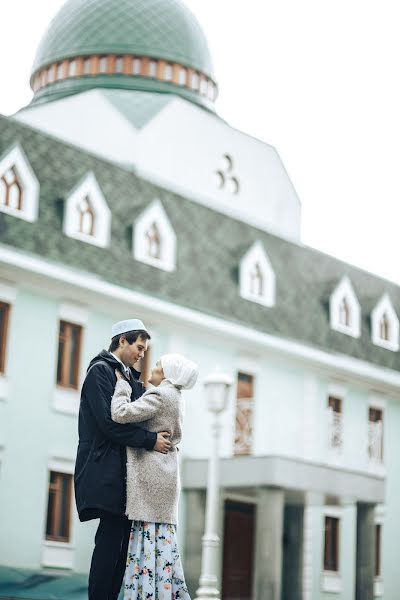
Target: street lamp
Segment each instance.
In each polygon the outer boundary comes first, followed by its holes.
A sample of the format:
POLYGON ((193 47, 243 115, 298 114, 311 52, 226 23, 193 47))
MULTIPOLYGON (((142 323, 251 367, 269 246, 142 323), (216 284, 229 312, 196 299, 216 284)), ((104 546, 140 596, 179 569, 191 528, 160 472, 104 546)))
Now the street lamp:
POLYGON ((219 441, 221 426, 218 415, 226 408, 232 379, 218 368, 207 377, 204 382, 208 409, 212 416, 212 440, 211 453, 209 459, 206 511, 206 520, 205 531, 202 541, 202 566, 198 589, 196 595, 196 599, 209 600, 218 600, 220 596, 217 586, 217 571, 219 538, 217 534, 217 529, 219 490, 219 441))

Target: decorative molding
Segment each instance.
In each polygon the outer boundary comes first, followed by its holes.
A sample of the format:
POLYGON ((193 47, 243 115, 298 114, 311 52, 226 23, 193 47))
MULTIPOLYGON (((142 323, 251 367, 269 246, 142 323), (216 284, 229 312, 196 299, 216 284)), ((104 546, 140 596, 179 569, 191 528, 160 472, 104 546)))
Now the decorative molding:
POLYGON ((342 593, 342 579, 339 573, 324 571, 322 575, 322 585, 321 587, 323 592, 338 594, 342 593))
POLYGON ((269 259, 263 245, 260 241, 256 241, 241 259, 239 269, 240 270, 239 277, 240 296, 245 299, 269 307, 275 306, 276 286, 276 277, 269 259), (254 269, 258 270, 254 276, 254 269))
POLYGON ((78 415, 79 411, 80 395, 79 391, 71 389, 61 387, 57 386, 54 391, 53 404, 54 409, 59 412, 73 416, 78 415))
POLYGON ((342 279, 331 295, 329 303, 330 305, 330 325, 333 330, 349 335, 356 338, 360 337, 361 333, 361 308, 349 278, 345 275, 342 279), (341 305, 344 300, 346 303, 348 314, 348 324, 343 323, 341 317, 341 305))
POLYGON ((53 471, 59 473, 69 474, 73 475, 75 467, 75 459, 70 458, 58 457, 51 457, 48 462, 48 470, 53 471))
POLYGON ((16 286, 11 283, 7 282, 3 280, 0 280, 0 301, 10 304, 14 303, 17 295, 17 290, 16 286))
POLYGON ((372 340, 374 344, 393 351, 399 351, 399 320, 388 294, 384 294, 374 309, 371 314, 372 340), (385 314, 388 321, 389 336, 388 340, 382 338, 380 330, 381 321, 385 314))
POLYGON ((68 569, 73 569, 74 565, 75 552, 75 548, 72 544, 45 540, 42 546, 42 551, 41 564, 45 567, 68 569))
POLYGON ((196 71, 178 63, 169 63, 164 59, 150 58, 146 56, 120 55, 103 55, 100 60, 97 55, 82 57, 72 57, 63 61, 49 65, 35 72, 31 79, 31 87, 35 93, 42 89, 59 81, 77 78, 99 76, 107 77, 111 76, 130 77, 138 77, 163 81, 179 87, 185 87, 213 102, 216 98, 218 89, 216 83, 200 71, 196 71))
POLYGON ((111 233, 111 212, 101 190, 93 173, 89 172, 70 194, 65 201, 63 229, 64 233, 69 237, 97 246, 105 248, 109 246, 111 233), (93 216, 93 233, 85 233, 81 231, 81 218, 79 212, 79 204, 84 201, 88 199, 93 216))
POLYGON ((89 309, 85 306, 74 303, 64 302, 59 306, 58 314, 61 321, 62 320, 71 323, 84 326, 87 325, 89 314, 89 309))
POLYGON ((171 272, 176 269, 176 236, 169 219, 160 200, 156 199, 145 210, 137 219, 134 227, 133 236, 133 253, 135 259, 160 269, 171 272), (153 256, 151 241, 148 235, 153 227, 154 230, 153 235, 155 236, 153 256))
POLYGON ((38 217, 40 188, 39 183, 33 170, 21 146, 16 144, 0 158, 0 179, 9 170, 15 167, 19 182, 22 187, 22 208, 18 209, 0 203, 0 211, 30 222, 36 221, 38 217))

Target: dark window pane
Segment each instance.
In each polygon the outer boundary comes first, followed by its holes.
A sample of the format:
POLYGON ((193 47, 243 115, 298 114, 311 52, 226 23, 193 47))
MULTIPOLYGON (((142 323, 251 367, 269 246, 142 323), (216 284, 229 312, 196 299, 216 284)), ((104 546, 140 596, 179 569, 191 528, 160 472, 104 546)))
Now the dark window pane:
POLYGON ((7 332, 8 326, 9 312, 10 306, 4 303, 0 303, 0 372, 4 372, 5 366, 6 347, 7 339, 7 332))
POLYGON ((63 476, 61 482, 61 496, 59 522, 59 527, 58 536, 66 538, 69 536, 69 517, 70 491, 70 476, 63 476))
POLYGON ((68 383, 71 385, 77 385, 77 379, 76 375, 77 371, 77 365, 79 349, 79 328, 71 326, 71 340, 70 347, 69 366, 69 370, 68 383))
POLYGON ((53 528, 53 524, 55 505, 55 497, 56 495, 54 491, 49 490, 48 503, 47 518, 46 531, 46 535, 49 536, 53 536, 54 534, 53 528))
POLYGON ((46 525, 46 537, 51 540, 69 542, 71 496, 72 490, 72 475, 53 472, 51 471, 49 484, 48 507, 46 525))
POLYGON ((324 569, 330 571, 338 571, 338 553, 339 539, 338 541, 339 533, 339 519, 331 517, 325 517, 325 536, 324 559, 324 569))

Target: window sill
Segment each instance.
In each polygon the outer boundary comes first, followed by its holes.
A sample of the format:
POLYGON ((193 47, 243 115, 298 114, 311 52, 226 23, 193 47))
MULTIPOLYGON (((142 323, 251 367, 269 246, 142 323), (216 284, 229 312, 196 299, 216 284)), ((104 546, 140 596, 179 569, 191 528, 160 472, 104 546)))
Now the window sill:
POLYGON ((42 561, 41 559, 42 566, 48 567, 68 569, 73 569, 74 561, 75 547, 70 543, 57 542, 48 540, 43 541, 42 554, 42 561))
POLYGON ((385 477, 386 475, 386 468, 383 462, 371 460, 368 461, 367 470, 368 472, 374 475, 385 477))
POLYGON ((376 597, 380 597, 384 595, 384 586, 382 577, 378 576, 380 577, 375 577, 374 584, 374 596, 376 597))
POLYGON ((77 390, 59 387, 55 387, 53 407, 56 411, 64 414, 77 415, 79 411, 80 395, 79 391, 77 390))
POLYGON ((0 402, 3 401, 7 400, 8 396, 8 381, 5 375, 4 374, 0 374, 0 402))
POLYGON ((337 572, 324 571, 322 578, 322 591, 330 593, 341 593, 342 589, 342 580, 340 574, 337 572))

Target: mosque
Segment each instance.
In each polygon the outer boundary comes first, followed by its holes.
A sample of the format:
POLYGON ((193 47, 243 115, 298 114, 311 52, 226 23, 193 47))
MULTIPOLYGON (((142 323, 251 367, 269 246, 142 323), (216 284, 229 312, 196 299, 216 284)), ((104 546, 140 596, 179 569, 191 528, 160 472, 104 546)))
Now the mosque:
POLYGON ((396 550, 400 532, 400 372, 399 339, 400 287, 302 244, 300 237, 301 204, 276 148, 231 127, 215 110, 218 86, 206 38, 196 18, 180 0, 67 0, 47 29, 34 59, 30 84, 33 92, 32 102, 11 117, 0 116, 0 598, 84 600, 96 522, 79 524, 73 501, 73 477, 80 389, 90 359, 109 343, 112 322, 131 316, 142 318, 153 336, 141 370, 145 383, 151 363, 167 351, 184 352, 200 365, 200 384, 186 396, 185 436, 181 451, 182 490, 179 535, 187 581, 193 598, 198 588, 211 430, 201 381, 218 365, 235 381, 222 419, 218 581, 222 600, 399 600, 400 579, 396 550))

